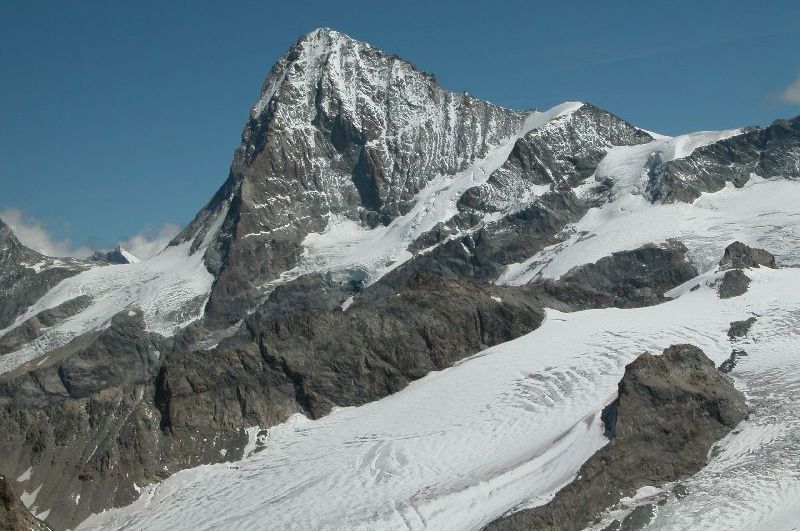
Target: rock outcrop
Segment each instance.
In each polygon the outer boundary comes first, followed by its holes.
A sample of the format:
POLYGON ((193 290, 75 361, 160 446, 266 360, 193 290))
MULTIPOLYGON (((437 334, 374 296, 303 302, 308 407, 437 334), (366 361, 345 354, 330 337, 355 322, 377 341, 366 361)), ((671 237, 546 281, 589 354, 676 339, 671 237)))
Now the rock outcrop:
POLYGON ((756 268, 763 266, 770 268, 777 268, 776 264, 775 257, 766 250, 757 248, 752 248, 738 241, 736 241, 725 248, 724 255, 719 264, 721 270, 739 269, 748 268, 756 268))
POLYGON ((0 530, 5 531, 49 531, 50 528, 33 516, 20 500, 4 477, 0 475, 0 530))
POLYGON ((11 324, 29 306, 35 302, 60 281, 76 274, 85 269, 86 265, 79 261, 70 259, 58 259, 45 256, 24 246, 17 238, 11 229, 0 220, 0 301, 0 330, 11 324))
POLYGON ((740 242, 736 241, 728 246, 724 251, 724 255, 719 264, 720 270, 726 271, 718 288, 719 297, 725 299, 739 296, 747 292, 751 280, 741 269, 757 268, 763 266, 770 268, 777 268, 774 256, 764 249, 752 248, 740 242))
POLYGON ((744 337, 749 331, 753 324, 757 321, 756 317, 752 316, 745 320, 739 321, 735 321, 730 323, 730 327, 728 331, 728 337, 732 339, 744 337))
MULTIPOLYGON (((679 241, 670 241, 661 246, 652 244, 631 251, 617 252, 592 264, 580 266, 563 275, 561 280, 613 294, 622 301, 626 301, 633 306, 643 306, 656 304, 665 300, 664 293, 696 276, 697 271, 687 258, 688 249, 679 241)), ((618 306, 627 306, 624 302, 618 306)))
POLYGON ((751 281, 751 280, 741 269, 736 269, 732 270, 726 271, 719 285, 718 290, 719 297, 722 299, 726 299, 736 297, 746 293, 751 281))
POLYGON ((594 522, 603 511, 643 486, 657 486, 684 478, 696 472, 704 465, 712 445, 748 416, 744 397, 699 349, 691 345, 676 345, 666 349, 661 356, 644 353, 626 367, 625 374, 619 384, 618 398, 604 410, 603 417, 610 442, 596 453, 581 467, 575 480, 558 492, 552 501, 542 506, 512 514, 490 524, 486 530, 579 530, 594 522))
POLYGON ((118 245, 112 251, 98 251, 91 255, 87 260, 91 262, 98 262, 112 264, 124 264, 135 263, 141 260, 125 249, 118 245))

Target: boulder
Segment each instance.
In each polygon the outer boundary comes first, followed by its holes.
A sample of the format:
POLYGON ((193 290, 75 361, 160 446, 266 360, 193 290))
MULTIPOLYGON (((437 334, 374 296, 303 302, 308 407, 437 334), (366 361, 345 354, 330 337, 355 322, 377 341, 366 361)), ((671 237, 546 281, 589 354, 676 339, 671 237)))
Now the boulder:
POLYGON ((760 266, 764 266, 770 268, 777 268, 776 264, 775 257, 766 250, 757 248, 752 248, 738 241, 726 246, 723 257, 719 264, 721 270, 749 268, 756 268, 760 266))

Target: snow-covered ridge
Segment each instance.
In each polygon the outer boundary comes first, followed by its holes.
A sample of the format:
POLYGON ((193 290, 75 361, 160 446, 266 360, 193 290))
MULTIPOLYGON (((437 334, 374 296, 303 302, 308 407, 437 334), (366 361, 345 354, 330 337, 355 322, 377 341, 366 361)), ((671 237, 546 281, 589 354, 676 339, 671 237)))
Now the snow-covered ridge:
POLYGON ((385 274, 413 257, 409 245, 422 235, 435 227, 437 223, 445 222, 458 213, 456 203, 467 189, 481 184, 506 161, 517 140, 529 132, 568 117, 584 104, 577 102, 566 102, 543 112, 532 112, 526 118, 521 128, 512 136, 506 138, 490 149, 486 156, 455 175, 437 175, 413 198, 414 206, 407 214, 397 217, 388 225, 369 229, 343 216, 329 215, 327 228, 321 233, 311 233, 304 239, 303 263, 284 278, 289 278, 313 271, 333 271, 351 269, 358 269, 365 272, 369 281, 373 282, 385 274))
POLYGON ((722 191, 704 195, 693 203, 652 204, 644 194, 648 178, 648 163, 657 153, 664 162, 688 156, 698 148, 741 133, 739 129, 726 131, 694 133, 673 138, 661 136, 646 145, 613 147, 597 167, 596 176, 576 191, 585 194, 594 181, 613 180, 612 200, 598 208, 591 209, 584 218, 569 228, 565 241, 545 249, 523 262, 509 265, 497 280, 499 284, 522 285, 540 277, 557 278, 576 266, 593 262, 614 252, 638 247, 647 243, 659 243, 671 238, 679 239, 689 248, 691 258, 703 270, 720 257, 726 244, 736 239, 756 245, 768 246, 785 260, 796 264, 800 257, 794 249, 787 248, 785 237, 793 238, 800 235, 793 220, 796 201, 800 198, 800 187, 792 181, 765 181, 756 176, 741 190, 730 184, 722 191))
POLYGON ((128 263, 133 264, 141 261, 139 258, 121 246, 119 249, 120 253, 128 262, 128 263))

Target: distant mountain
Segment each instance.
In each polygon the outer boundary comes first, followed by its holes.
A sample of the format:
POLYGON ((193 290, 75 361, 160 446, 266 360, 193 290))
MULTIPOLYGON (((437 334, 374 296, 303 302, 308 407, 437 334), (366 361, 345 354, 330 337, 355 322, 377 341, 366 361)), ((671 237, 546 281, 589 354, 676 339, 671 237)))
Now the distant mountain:
POLYGON ((141 260, 119 245, 110 251, 97 251, 88 258, 88 261, 97 262, 104 262, 112 264, 131 264, 139 262, 141 260))
MULTIPOLYGON (((0 471, 34 515, 56 530, 84 526, 142 528, 260 527, 266 521, 278 528, 480 528, 508 513, 543 505, 562 488, 599 492, 598 483, 572 481, 583 464, 593 471, 606 446, 628 459, 620 470, 647 470, 647 441, 608 443, 600 413, 615 399, 627 365, 647 350, 656 356, 674 344, 692 343, 706 354, 689 356, 647 386, 663 396, 693 396, 688 379, 714 374, 702 388, 711 409, 719 397, 736 396, 710 363, 725 364, 738 385, 755 390, 748 404, 766 434, 800 427, 800 405, 789 395, 785 414, 767 397, 798 385, 794 348, 800 302, 788 292, 800 273, 800 224, 796 223, 800 170, 800 117, 758 127, 668 137, 649 132, 589 103, 567 102, 547 110, 514 111, 447 89, 409 62, 333 30, 319 29, 301 37, 273 66, 250 113, 224 184, 165 250, 143 261, 120 247, 82 261, 46 257, 25 247, 0 221, 0 453, 0 471), (726 251, 774 257, 781 269, 718 266, 726 251), (752 332, 741 331, 750 316, 758 318, 752 332), (205 464, 193 477, 179 471, 205 464)), ((685 481, 715 492, 701 470, 697 478, 679 474, 631 476, 608 498, 593 494, 586 507, 601 507, 608 524, 635 510, 635 481, 685 481)), ((719 485, 746 484, 732 469, 747 466, 736 427, 730 436, 731 470, 709 459, 719 485)), ((666 441, 677 456, 697 456, 728 432, 666 441)), ((511 525, 574 506, 569 492, 535 515, 501 519, 495 526, 511 525)), ((796 445, 755 436, 761 451, 800 460, 796 445)), ((737 519, 764 516, 757 504, 742 503, 729 511, 737 519)), ((669 423, 691 432, 697 414, 677 411, 669 423)), ((769 473, 787 480, 788 461, 763 459, 769 473)), ((746 486, 764 497, 773 487, 763 482, 746 486)), ((665 495, 664 515, 683 506, 665 495)), ((589 509, 576 508, 575 522, 587 520, 589 509)), ((721 420, 728 431, 742 419, 721 420)), ((696 462, 674 470, 699 470, 696 462)))

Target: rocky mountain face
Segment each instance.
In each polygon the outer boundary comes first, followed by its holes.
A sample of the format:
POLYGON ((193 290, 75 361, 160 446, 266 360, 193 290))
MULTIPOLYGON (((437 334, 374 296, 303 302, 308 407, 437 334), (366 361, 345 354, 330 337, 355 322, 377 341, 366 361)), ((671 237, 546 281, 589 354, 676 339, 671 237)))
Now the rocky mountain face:
POLYGON ((741 134, 697 149, 687 157, 672 161, 664 162, 655 157, 652 162, 647 191, 653 201, 692 201, 704 192, 715 192, 721 190, 728 181, 738 187, 743 186, 753 174, 766 178, 779 177, 797 177, 800 172, 800 116, 790 120, 777 120, 766 128, 750 128, 741 134))
POLYGON ((39 299, 60 281, 78 273, 85 268, 79 261, 47 257, 22 245, 9 227, 0 220, 0 294, 3 302, 0 306, 0 330, 6 327, 29 306, 39 299))
POLYGON ((46 525, 32 515, 21 501, 3 476, 0 476, 0 529, 7 531, 47 531, 50 529, 46 525))
MULTIPOLYGON (((405 61, 335 31, 319 29, 299 39, 272 68, 246 124, 226 182, 162 254, 139 263, 121 248, 88 262, 52 259, 28 249, 0 222, 0 455, 0 470, 20 492, 37 493, 28 507, 55 529, 72 528, 91 514, 136 501, 143 486, 195 465, 239 460, 252 444, 252 428, 275 426, 297 413, 316 420, 336 407, 359 406, 397 392, 432 371, 444 369, 485 349, 523 336, 543 325, 548 309, 564 312, 606 308, 642 308, 670 301, 669 293, 700 274, 691 249, 677 238, 657 238, 580 261, 556 277, 538 277, 514 286, 498 281, 508 268, 540 256, 543 263, 572 241, 586 242, 596 235, 576 232, 575 226, 588 216, 605 215, 619 197, 639 194, 646 204, 688 201, 731 183, 742 187, 751 176, 800 178, 798 119, 704 140, 686 153, 668 155, 667 142, 591 104, 567 103, 546 111, 517 112, 441 88, 433 77, 405 61), (600 170, 612 158, 618 166, 600 170)), ((709 401, 679 386, 687 379, 708 378, 709 389, 727 386, 693 349, 680 347, 672 354, 637 362, 661 379, 642 383, 635 365, 625 377, 637 392, 618 403, 628 419, 627 405, 649 412, 661 405, 643 402, 642 387, 662 395, 661 382, 709 410, 709 401)), ((722 265, 733 277, 721 281, 720 296, 742 292, 741 267, 774 266, 769 254, 741 245, 728 247, 722 265)), ((697 454, 722 428, 686 424, 686 412, 665 410, 659 419, 679 424, 693 459, 679 473, 697 469, 697 454)), ((639 432, 630 435, 620 478, 646 454, 661 451, 666 460, 678 446, 646 447, 639 432)))
POLYGON ((504 109, 464 94, 455 94, 442 89, 433 77, 405 61, 332 30, 318 30, 301 38, 272 68, 252 112, 235 155, 228 181, 176 241, 200 238, 214 221, 223 227, 206 256, 206 264, 218 275, 208 308, 208 317, 231 323, 264 294, 263 286, 297 264, 303 238, 310 232, 323 231, 329 216, 342 216, 374 227, 410 210, 413 196, 435 175, 454 173, 485 155, 490 147, 518 132, 526 114, 504 109))

